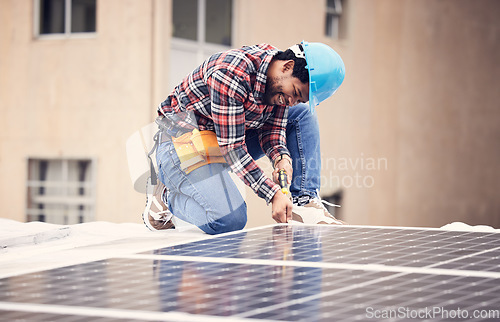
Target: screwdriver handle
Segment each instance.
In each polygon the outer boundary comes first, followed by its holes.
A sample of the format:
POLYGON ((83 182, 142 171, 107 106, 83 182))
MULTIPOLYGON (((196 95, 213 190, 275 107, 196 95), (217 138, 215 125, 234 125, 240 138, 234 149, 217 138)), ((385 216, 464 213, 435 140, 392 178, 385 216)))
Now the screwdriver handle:
POLYGON ((285 170, 284 169, 280 169, 278 172, 278 179, 281 189, 282 192, 286 195, 290 194, 289 193, 288 184, 287 174, 285 170))

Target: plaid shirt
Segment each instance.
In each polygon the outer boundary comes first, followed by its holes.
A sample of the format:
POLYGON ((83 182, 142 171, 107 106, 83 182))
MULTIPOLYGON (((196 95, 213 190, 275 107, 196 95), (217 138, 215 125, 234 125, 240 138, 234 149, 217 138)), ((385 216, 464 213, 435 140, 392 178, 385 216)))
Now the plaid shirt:
POLYGON ((179 124, 196 122, 200 130, 210 130, 215 132, 222 152, 232 171, 246 183, 260 197, 265 199, 269 203, 280 187, 267 177, 248 152, 245 140, 245 131, 251 129, 258 129, 260 145, 268 157, 273 161, 281 154, 289 154, 286 144, 286 128, 288 112, 288 108, 279 106, 268 106, 263 103, 268 68, 273 56, 278 51, 267 43, 215 54, 210 57, 184 79, 158 108, 159 115, 171 116, 172 114, 183 115, 184 121, 179 124), (190 120, 188 115, 194 115, 195 120, 190 120))

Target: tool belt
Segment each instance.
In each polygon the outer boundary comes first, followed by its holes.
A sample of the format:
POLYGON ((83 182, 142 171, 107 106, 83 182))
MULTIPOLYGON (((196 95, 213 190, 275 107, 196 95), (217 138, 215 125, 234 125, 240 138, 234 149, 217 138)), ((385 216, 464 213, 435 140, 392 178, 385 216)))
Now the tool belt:
POLYGON ((177 154, 181 163, 180 165, 182 170, 187 174, 196 169, 204 165, 212 163, 226 163, 226 162, 220 150, 215 132, 211 131, 201 131, 194 129, 193 131, 184 134, 176 138, 172 137, 171 139, 177 154))

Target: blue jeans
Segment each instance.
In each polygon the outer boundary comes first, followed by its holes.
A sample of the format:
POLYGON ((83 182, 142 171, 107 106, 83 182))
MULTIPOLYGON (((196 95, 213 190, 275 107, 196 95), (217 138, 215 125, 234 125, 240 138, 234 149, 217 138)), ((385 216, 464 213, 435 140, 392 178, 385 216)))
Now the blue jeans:
MULTIPOLYGON (((245 202, 228 173, 229 167, 225 164, 210 164, 199 168, 187 174, 181 170, 179 159, 171 142, 163 142, 157 149, 157 161, 160 179, 170 191, 168 202, 169 208, 176 217, 195 225, 207 234, 215 234, 243 229, 247 220, 247 208, 245 202)), ((287 127, 287 145, 293 161, 293 175, 290 190, 293 196, 308 195, 312 197, 317 197, 320 186, 321 159, 318 121, 316 115, 309 112, 309 104, 300 104, 290 108, 287 127)), ((256 130, 248 130, 246 134, 246 142, 249 153, 256 161, 265 155, 258 141, 258 135, 256 130)))

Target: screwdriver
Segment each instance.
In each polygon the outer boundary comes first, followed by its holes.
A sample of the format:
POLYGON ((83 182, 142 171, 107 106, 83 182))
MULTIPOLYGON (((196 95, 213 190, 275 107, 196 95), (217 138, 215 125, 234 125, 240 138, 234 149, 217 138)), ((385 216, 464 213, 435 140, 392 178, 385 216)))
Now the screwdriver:
POLYGON ((290 197, 290 192, 288 187, 288 183, 287 174, 285 170, 284 169, 280 169, 278 172, 278 179, 281 189, 282 192, 290 197))

